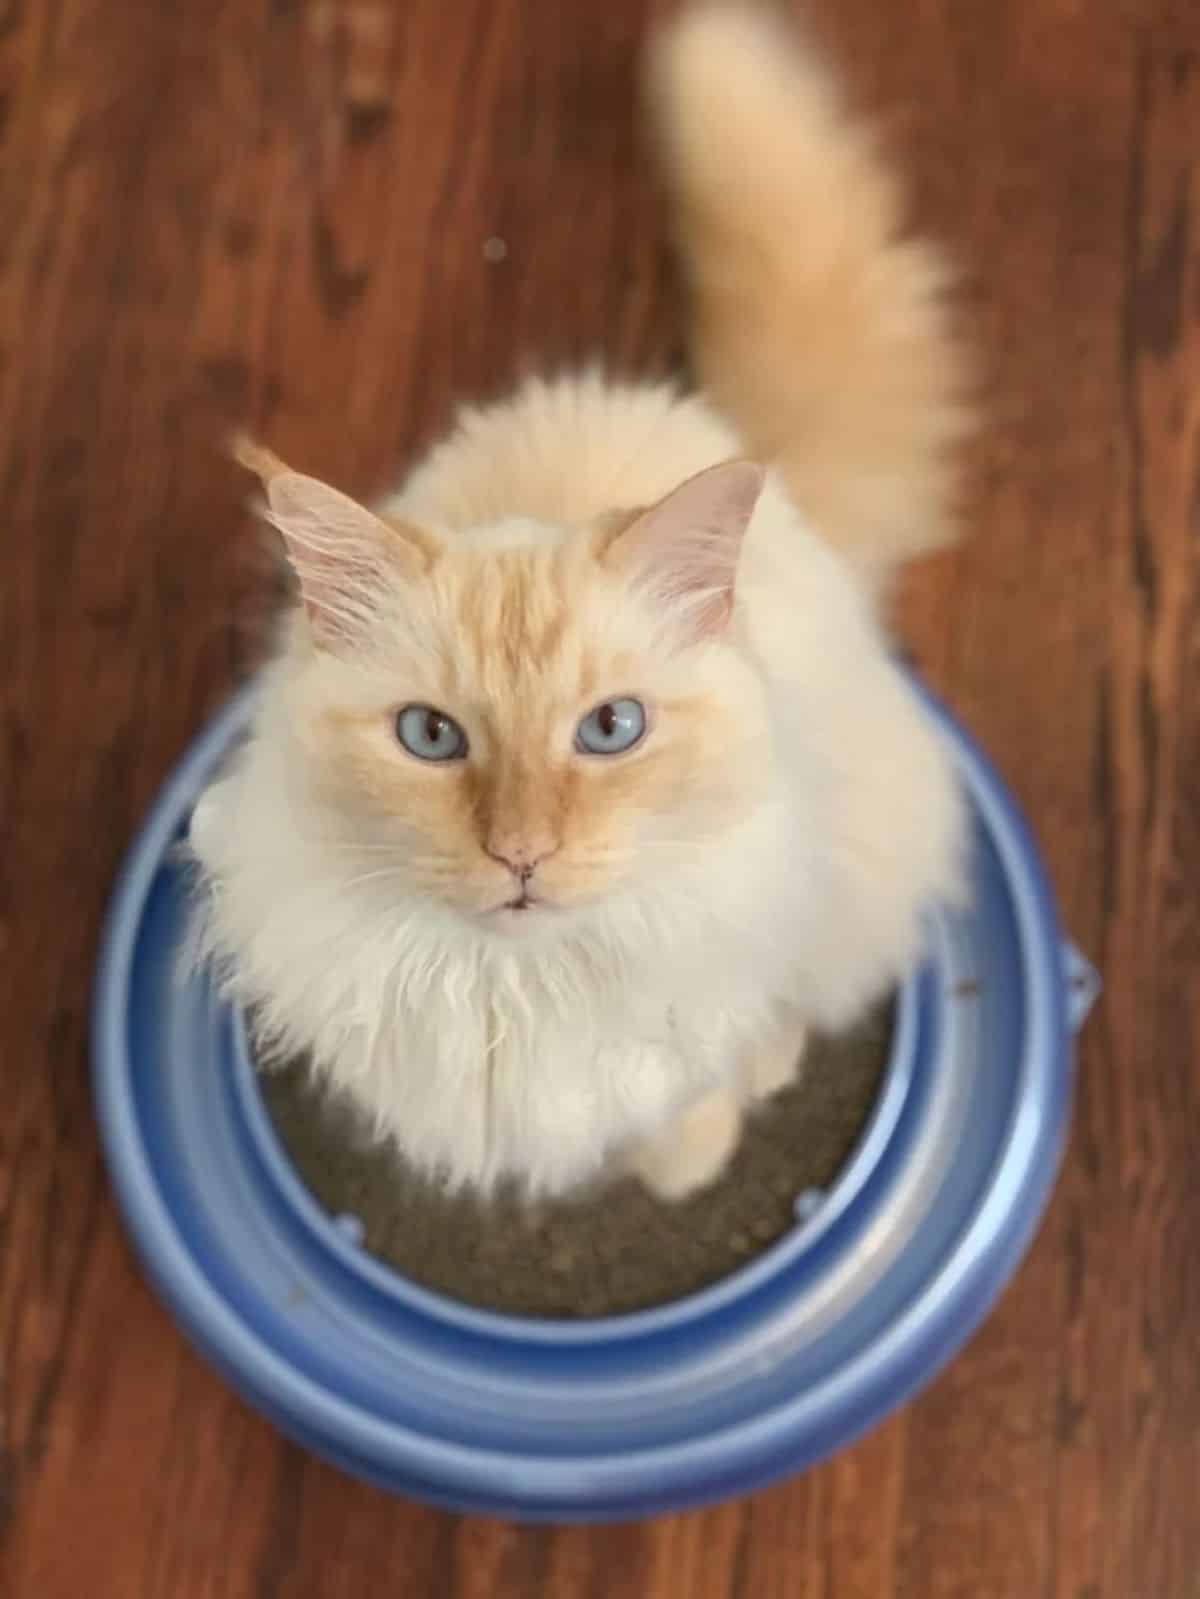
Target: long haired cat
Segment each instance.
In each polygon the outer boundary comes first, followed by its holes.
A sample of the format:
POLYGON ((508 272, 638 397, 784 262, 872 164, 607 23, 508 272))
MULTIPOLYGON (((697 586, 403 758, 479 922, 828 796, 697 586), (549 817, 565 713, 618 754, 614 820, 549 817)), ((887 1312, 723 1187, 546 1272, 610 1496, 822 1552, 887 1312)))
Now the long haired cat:
POLYGON ((919 959, 922 908, 959 890, 964 817, 946 752, 891 654, 876 614, 878 594, 898 564, 949 536, 953 445, 964 427, 960 357, 946 329, 940 257, 903 235, 895 186, 818 61, 760 14, 708 4, 667 27, 650 50, 650 100, 694 301, 695 357, 707 396, 608 382, 594 373, 527 385, 502 405, 467 413, 395 496, 374 511, 248 447, 301 595, 265 677, 250 737, 197 809, 191 835, 203 885, 205 945, 273 1048, 308 1055, 317 1074, 360 1107, 407 1158, 454 1185, 515 1179, 533 1193, 557 1191, 630 1164, 663 1196, 679 1196, 716 1177, 736 1144, 744 1106, 789 1080, 809 1026, 844 1027, 919 959))

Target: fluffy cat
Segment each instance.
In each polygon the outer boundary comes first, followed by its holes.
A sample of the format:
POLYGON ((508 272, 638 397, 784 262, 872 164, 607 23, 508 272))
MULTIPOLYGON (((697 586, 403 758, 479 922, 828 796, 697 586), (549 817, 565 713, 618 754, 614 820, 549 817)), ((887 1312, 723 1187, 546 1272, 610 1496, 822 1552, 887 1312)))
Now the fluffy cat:
POLYGON ((896 189, 818 60, 759 14, 706 5, 666 28, 649 53, 650 103, 694 301, 696 360, 708 397, 581 376, 529 384, 500 406, 466 413, 397 494, 374 512, 248 446, 302 595, 264 679, 250 737, 197 809, 191 834, 202 882, 204 943, 272 1046, 300 1053, 413 1161, 453 1185, 515 1179, 533 1193, 560 1191, 626 1162, 668 1198, 713 1180, 736 1145, 743 1108, 790 1079, 808 1026, 846 1026, 920 958, 922 908, 959 891, 964 818, 947 754, 887 647, 876 598, 899 563, 949 537, 953 444, 964 427, 960 358, 944 324, 942 264, 928 245, 903 239, 896 189))

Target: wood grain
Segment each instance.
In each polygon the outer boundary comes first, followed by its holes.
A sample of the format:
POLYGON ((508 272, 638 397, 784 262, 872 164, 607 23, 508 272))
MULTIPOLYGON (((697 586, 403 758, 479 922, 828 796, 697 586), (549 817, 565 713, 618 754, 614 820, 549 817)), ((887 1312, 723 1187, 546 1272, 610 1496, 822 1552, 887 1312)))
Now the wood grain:
POLYGON ((815 20, 845 56, 864 103, 887 107, 924 217, 948 234, 965 262, 965 304, 986 348, 993 428, 975 463, 972 544, 918 575, 907 598, 907 626, 928 672, 982 736, 1026 803, 1051 861, 1069 928, 1104 968, 1107 990, 1083 1043, 1077 1121, 1062 1183, 1032 1254, 985 1330, 922 1399, 831 1465, 741 1503, 640 1528, 537 1530, 443 1516, 385 1498, 302 1456, 244 1408, 186 1346, 133 1267, 98 1160, 86 1075, 85 1013, 99 921, 118 857, 169 763, 255 655, 256 622, 269 592, 223 439, 232 424, 250 423, 289 460, 365 494, 442 426, 457 400, 497 392, 520 370, 607 353, 616 366, 661 373, 681 362, 681 307, 633 112, 633 67, 650 0, 397 0, 3 1, 0 8, 0 460, 5 526, 0 552, 0 1073, 0 1322, 3 1356, 0 1593, 29 1599, 322 1599, 385 1587, 415 1599, 1199 1599, 1200 1585, 1200 659, 1200 13, 1185 0, 838 1, 815 20))

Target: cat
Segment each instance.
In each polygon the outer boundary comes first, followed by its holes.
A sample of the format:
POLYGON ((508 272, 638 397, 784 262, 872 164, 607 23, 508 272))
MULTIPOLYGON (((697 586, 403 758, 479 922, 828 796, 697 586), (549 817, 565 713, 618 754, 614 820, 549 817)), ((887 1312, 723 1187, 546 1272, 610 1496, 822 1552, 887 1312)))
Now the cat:
POLYGON ((963 893, 965 815, 948 752, 890 648, 881 612, 897 568, 953 536, 956 445, 969 424, 964 359, 946 310, 947 273, 935 248, 904 237, 899 190, 820 57, 782 24, 725 2, 690 9, 651 39, 647 96, 690 289, 700 394, 582 374, 526 384, 501 404, 467 412, 396 493, 374 511, 245 444, 298 586, 244 743, 197 806, 190 833, 201 886, 202 945, 253 1018, 265 1051, 300 1055, 410 1161, 452 1187, 513 1180, 532 1195, 556 1193, 628 1169, 669 1200, 716 1180, 736 1147, 744 1111, 794 1077, 808 1028, 846 1027, 921 959, 924 909, 963 893))

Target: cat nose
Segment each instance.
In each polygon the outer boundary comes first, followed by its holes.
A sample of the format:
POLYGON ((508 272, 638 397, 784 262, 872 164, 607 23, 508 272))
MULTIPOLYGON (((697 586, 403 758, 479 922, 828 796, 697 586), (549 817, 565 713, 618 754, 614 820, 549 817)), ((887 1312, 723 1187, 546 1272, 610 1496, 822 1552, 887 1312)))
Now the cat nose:
POLYGON ((517 877, 523 881, 528 881, 542 862, 555 851, 556 844, 548 839, 525 840, 505 838, 494 838, 485 843, 485 851, 490 857, 506 867, 517 877))

